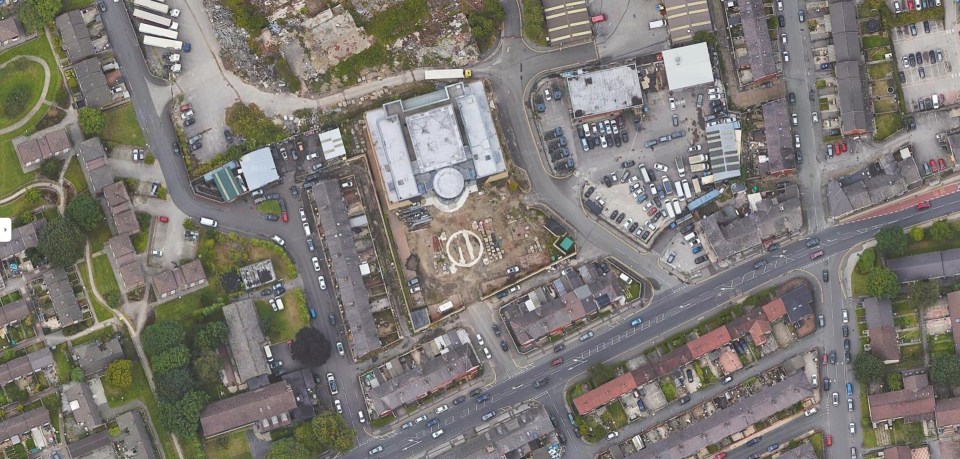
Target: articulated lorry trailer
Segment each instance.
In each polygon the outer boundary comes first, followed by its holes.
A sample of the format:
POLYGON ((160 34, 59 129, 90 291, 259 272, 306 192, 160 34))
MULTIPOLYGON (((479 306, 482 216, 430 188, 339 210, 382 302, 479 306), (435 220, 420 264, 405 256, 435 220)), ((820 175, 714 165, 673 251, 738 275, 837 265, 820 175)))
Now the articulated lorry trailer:
POLYGON ((140 23, 138 27, 139 32, 147 35, 151 35, 168 39, 175 40, 178 38, 178 33, 177 31, 144 23, 140 23))
POLYGON ((442 69, 438 70, 424 70, 424 76, 426 80, 453 80, 470 78, 472 74, 472 71, 468 69, 442 69))
POLYGON ((175 50, 179 51, 183 49, 183 42, 181 41, 168 39, 150 35, 143 35, 143 44, 147 46, 157 47, 158 48, 175 50))
POLYGON ((151 0, 134 0, 134 4, 135 6, 151 10, 160 14, 168 14, 169 10, 170 10, 169 6, 163 3, 151 0))

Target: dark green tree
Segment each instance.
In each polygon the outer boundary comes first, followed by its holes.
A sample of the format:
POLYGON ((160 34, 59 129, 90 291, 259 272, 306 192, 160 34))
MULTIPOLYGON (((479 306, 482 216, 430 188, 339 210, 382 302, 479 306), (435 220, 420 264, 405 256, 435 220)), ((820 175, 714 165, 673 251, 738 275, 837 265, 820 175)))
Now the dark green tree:
POLYGON ((152 358, 152 368, 155 373, 162 373, 170 370, 187 366, 190 362, 190 353, 188 348, 184 345, 180 345, 169 349, 152 358))
POLYGON ((110 307, 115 309, 121 306, 123 302, 123 298, 121 293, 118 290, 112 289, 104 294, 104 298, 108 305, 110 307))
POLYGON ((884 267, 881 267, 868 274, 866 281, 867 285, 867 290, 870 295, 877 297, 890 299, 894 297, 899 293, 900 285, 897 275, 891 270, 884 267))
POLYGON ((104 216, 101 207, 93 197, 88 193, 81 193, 72 199, 65 209, 65 215, 79 226, 80 229, 88 233, 96 229, 104 220, 104 216))
POLYGON ((55 158, 49 158, 42 161, 38 169, 41 176, 52 181, 57 181, 64 162, 62 160, 55 158))
POLYGON ((933 356, 931 363, 930 376, 931 380, 934 384, 951 387, 960 385, 960 357, 953 353, 948 354, 937 354, 933 356))
POLYGON ((104 132, 107 123, 105 114, 99 109, 94 107, 86 106, 78 110, 78 122, 84 135, 88 137, 95 137, 100 135, 104 132))
POLYGON ((950 224, 945 220, 938 220, 932 224, 929 230, 932 239, 936 241, 943 241, 951 239, 954 237, 954 231, 950 224))
POLYGON ((193 390, 186 393, 181 399, 174 403, 166 402, 163 401, 159 402, 159 421, 162 425, 181 439, 186 439, 195 437, 199 426, 199 420, 200 414, 209 401, 209 397, 203 392, 197 390, 193 390))
POLYGON ((224 321, 216 321, 206 325, 197 332, 194 339, 195 349, 214 349, 226 343, 228 336, 228 327, 224 321))
POLYGON ((155 374, 154 379, 157 395, 159 400, 167 402, 174 403, 182 398, 187 393, 197 388, 197 384, 195 378, 187 368, 178 368, 163 373, 155 374))
POLYGON ((45 25, 52 23, 57 13, 61 10, 62 4, 60 0, 25 0, 17 14, 17 16, 28 32, 40 32, 45 25))
POLYGON ((861 254, 859 259, 856 265, 856 269, 862 274, 868 274, 873 271, 876 266, 876 252, 874 248, 869 248, 864 250, 861 254))
POLYGON ((111 386, 121 389, 126 389, 132 382, 132 362, 127 359, 121 359, 113 362, 109 365, 104 375, 104 380, 111 386))
POLYGON ((291 354, 292 358, 305 365, 314 367, 323 365, 329 358, 331 354, 331 343, 324 337, 320 331, 312 327, 308 326, 299 330, 291 347, 291 354))
POLYGON ((41 231, 38 240, 38 251, 48 260, 51 265, 59 267, 66 267, 72 265, 83 256, 86 240, 83 234, 72 221, 61 217, 48 222, 41 231))
POLYGON ((141 335, 141 342, 144 352, 148 355, 152 356, 157 355, 171 348, 185 344, 185 331, 179 323, 172 321, 159 321, 146 327, 144 331, 141 335))
POLYGON ((316 439, 316 444, 321 445, 323 450, 334 449, 343 453, 348 451, 353 448, 356 440, 356 431, 347 425, 342 415, 332 411, 323 411, 312 419, 310 424, 316 439))
POLYGON ((934 304, 940 297, 940 287, 939 283, 931 280, 925 280, 913 283, 910 287, 909 295, 912 305, 918 308, 925 308, 934 304))
MULTIPOLYGON (((9 118, 17 117, 27 109, 31 93, 29 85, 23 84, 16 84, 7 94, 2 109, 4 114, 9 118)), ((22 58, 14 62, 25 62, 22 58)))
POLYGON ((264 112, 255 104, 246 105, 238 101, 226 110, 226 122, 228 126, 235 134, 243 138, 248 151, 284 138, 286 134, 282 127, 276 124, 266 116, 264 112))
POLYGON ((904 254, 909 243, 909 239, 904 233, 902 228, 895 225, 891 225, 880 230, 875 237, 877 241, 877 250, 883 255, 890 257, 898 257, 904 254))
POLYGON ((193 369, 202 384, 211 385, 215 385, 220 382, 220 377, 219 372, 223 367, 220 360, 219 354, 213 350, 204 350, 193 362, 193 369))
POLYGON ((272 442, 269 450, 266 455, 266 459, 307 459, 313 456, 307 448, 293 439, 288 437, 272 442))
POLYGON ((854 375, 857 381, 870 384, 882 381, 885 370, 883 361, 870 352, 859 352, 853 361, 853 365, 854 375))

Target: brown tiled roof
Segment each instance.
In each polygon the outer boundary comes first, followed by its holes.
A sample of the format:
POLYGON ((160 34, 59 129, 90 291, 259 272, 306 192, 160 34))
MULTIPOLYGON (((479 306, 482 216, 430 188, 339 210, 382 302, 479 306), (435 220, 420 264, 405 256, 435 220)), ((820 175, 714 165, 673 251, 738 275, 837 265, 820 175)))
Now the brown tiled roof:
POLYGON ((44 136, 48 145, 49 150, 51 154, 55 154, 59 152, 63 152, 71 147, 70 139, 65 128, 59 128, 48 132, 44 136))
POLYGON ((130 202, 130 197, 123 182, 118 181, 103 188, 104 198, 106 201, 108 207, 112 208, 121 204, 130 202))
POLYGON ((16 150, 20 161, 21 167, 26 167, 27 165, 31 165, 43 159, 42 149, 39 143, 36 139, 29 139, 16 145, 16 150))
POLYGON ((867 327, 870 339, 871 352, 888 363, 894 363, 899 361, 901 356, 894 324, 891 302, 887 299, 865 298, 863 303, 866 314, 867 327))
POLYGON ((894 446, 886 448, 882 452, 884 459, 911 459, 912 456, 910 448, 907 446, 899 445, 901 446, 894 446))
POLYGON ((762 308, 768 320, 772 322, 786 315, 786 307, 784 302, 782 298, 778 298, 762 306, 762 308))
POLYGON ((723 367, 724 374, 730 374, 742 368, 743 366, 741 361, 735 351, 734 351, 728 347, 724 347, 719 350, 719 362, 722 369, 723 367))
POLYGON ((709 353, 732 340, 729 331, 726 326, 721 326, 688 343, 688 347, 694 359, 698 358, 709 353))
POLYGON ((957 398, 943 399, 936 401, 935 406, 936 411, 935 416, 937 426, 941 428, 951 426, 960 425, 960 397, 957 398))
POLYGON ((98 196, 103 188, 115 182, 115 179, 107 162, 106 153, 102 144, 99 138, 95 137, 82 142, 77 145, 77 152, 85 172, 85 176, 93 194, 98 196))
POLYGON ((182 284, 179 285, 180 289, 186 289, 191 288, 190 285, 193 284, 201 285, 206 283, 206 277, 201 263, 199 259, 194 260, 182 265, 178 269, 180 276, 178 280, 182 279, 182 284))
POLYGON ((760 346, 766 343, 767 337, 773 331, 769 322, 765 320, 761 320, 754 323, 750 330, 751 337, 756 345, 760 346))
POLYGON ((164 271, 155 275, 154 275, 152 280, 155 293, 158 299, 171 295, 175 295, 177 291, 177 283, 173 271, 164 271))
POLYGON ((587 413, 634 389, 639 385, 635 379, 632 372, 628 372, 590 391, 574 400, 574 403, 578 413, 587 413))
POLYGON ((21 33, 14 16, 12 16, 0 21, 0 43, 4 43, 10 40, 14 40, 19 38, 21 33))
POLYGON ((284 382, 277 382, 255 390, 212 403, 206 407, 202 413, 200 421, 205 438, 210 437, 254 423, 256 428, 263 433, 292 423, 288 413, 296 407, 296 400, 288 383, 284 382))
POLYGON ((906 389, 868 396, 868 401, 870 416, 873 423, 904 418, 910 421, 916 421, 922 419, 932 419, 935 409, 935 400, 932 386, 926 386, 918 390, 906 389))

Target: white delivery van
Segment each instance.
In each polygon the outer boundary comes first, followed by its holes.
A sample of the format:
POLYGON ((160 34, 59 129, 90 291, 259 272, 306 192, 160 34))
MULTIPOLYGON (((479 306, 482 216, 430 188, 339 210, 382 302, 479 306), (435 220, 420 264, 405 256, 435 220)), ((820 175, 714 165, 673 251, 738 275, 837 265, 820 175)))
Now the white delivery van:
POLYGON ((284 310, 284 305, 281 297, 277 297, 275 300, 275 303, 277 307, 277 310, 280 311, 284 310))
POLYGON ((655 20, 649 22, 649 26, 650 30, 664 27, 666 25, 666 21, 664 20, 655 20))
POLYGON ((274 359, 273 355, 269 345, 265 345, 263 348, 268 362, 272 362, 274 359))
POLYGON ((684 236, 684 241, 687 242, 691 241, 692 239, 696 238, 697 234, 696 232, 691 232, 684 236))
POLYGON ((218 226, 218 222, 215 220, 208 218, 204 217, 200 217, 200 224, 206 226, 210 227, 215 228, 218 226))
POLYGON ((939 94, 933 94, 932 97, 933 109, 939 109, 940 107, 940 101, 939 94))

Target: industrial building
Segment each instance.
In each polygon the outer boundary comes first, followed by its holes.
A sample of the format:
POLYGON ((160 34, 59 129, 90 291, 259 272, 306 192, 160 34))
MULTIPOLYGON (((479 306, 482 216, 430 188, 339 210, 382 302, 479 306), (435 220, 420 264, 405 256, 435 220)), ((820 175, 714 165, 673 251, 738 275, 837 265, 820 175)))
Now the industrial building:
POLYGON ((663 64, 666 72, 668 87, 670 91, 707 84, 714 83, 713 71, 707 43, 698 43, 692 45, 669 49, 662 52, 663 64))
POLYGON ((633 109, 641 106, 643 99, 642 89, 637 67, 632 64, 587 72, 578 72, 566 78, 566 82, 572 113, 575 120, 580 121, 593 120, 618 113, 624 110, 633 109))

